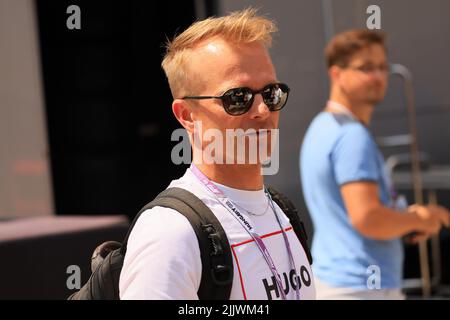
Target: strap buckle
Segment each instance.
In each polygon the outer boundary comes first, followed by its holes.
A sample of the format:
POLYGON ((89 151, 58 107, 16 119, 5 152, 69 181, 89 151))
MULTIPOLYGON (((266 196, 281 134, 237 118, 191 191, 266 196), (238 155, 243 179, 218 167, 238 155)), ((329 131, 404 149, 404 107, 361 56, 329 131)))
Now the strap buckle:
POLYGON ((224 286, 230 284, 232 281, 230 269, 230 267, 225 265, 214 265, 212 269, 211 268, 211 273, 213 281, 218 285, 224 286))

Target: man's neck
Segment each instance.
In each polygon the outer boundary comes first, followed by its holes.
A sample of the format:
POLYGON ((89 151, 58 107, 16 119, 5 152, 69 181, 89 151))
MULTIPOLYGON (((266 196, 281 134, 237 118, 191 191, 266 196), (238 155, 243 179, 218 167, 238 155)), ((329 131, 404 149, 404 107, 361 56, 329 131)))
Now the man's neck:
POLYGON ((201 163, 203 164, 195 164, 200 171, 212 181, 223 185, 229 187, 242 190, 254 191, 263 189, 263 178, 261 174, 261 165, 242 165, 220 164, 212 164, 212 165, 201 163))
MULTIPOLYGON (((342 105, 347 108, 350 112, 354 114, 355 117, 365 125, 369 126, 374 106, 373 104, 364 103, 360 103, 353 101, 344 95, 342 94, 332 92, 329 100, 333 101, 342 105)), ((334 110, 329 110, 332 111, 334 110)))

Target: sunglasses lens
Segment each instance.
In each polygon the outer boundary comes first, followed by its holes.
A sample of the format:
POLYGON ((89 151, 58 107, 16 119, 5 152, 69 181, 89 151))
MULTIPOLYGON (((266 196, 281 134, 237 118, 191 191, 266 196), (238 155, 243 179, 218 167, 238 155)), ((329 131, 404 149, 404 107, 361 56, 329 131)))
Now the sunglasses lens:
POLYGON ((227 112, 232 115, 239 115, 243 114, 248 111, 251 106, 253 99, 253 93, 247 88, 235 88, 237 89, 232 89, 226 92, 225 91, 223 102, 224 102, 224 106, 227 112))
MULTIPOLYGON (((223 94, 222 99, 224 107, 227 113, 231 115, 241 115, 245 113, 250 109, 253 102, 254 94, 251 89, 243 87, 241 88, 235 88, 229 90, 223 94)), ((287 101, 290 89, 286 84, 280 83, 268 84, 262 91, 259 91, 262 95, 264 102, 268 107, 270 111, 277 111, 283 108, 287 101)))
POLYGON ((264 101, 271 111, 277 111, 282 109, 285 105, 287 101, 289 93, 289 88, 287 85, 279 83, 280 84, 271 84, 267 86, 263 89, 262 96, 263 94, 264 101))

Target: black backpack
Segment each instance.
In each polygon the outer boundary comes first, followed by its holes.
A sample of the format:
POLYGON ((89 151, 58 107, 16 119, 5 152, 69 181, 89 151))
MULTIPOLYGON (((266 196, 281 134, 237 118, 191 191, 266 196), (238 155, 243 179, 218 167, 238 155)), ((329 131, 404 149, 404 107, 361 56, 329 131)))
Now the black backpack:
MULTIPOLYGON (((91 265, 92 273, 88 281, 81 289, 70 296, 68 300, 119 300, 119 279, 127 247, 128 238, 137 220, 143 212, 156 206, 171 208, 179 212, 185 216, 193 227, 199 243, 202 265, 202 273, 198 296, 200 300, 228 300, 231 292, 233 277, 233 261, 230 246, 226 235, 220 223, 208 207, 198 198, 190 192, 184 189, 175 187, 164 190, 156 198, 141 209, 134 219, 122 244, 115 241, 108 241, 97 247, 93 253, 91 265)), ((312 264, 312 257, 307 242, 307 235, 303 224, 298 215, 297 211, 291 201, 270 186, 268 190, 272 198, 287 216, 306 253, 309 263, 312 264)))

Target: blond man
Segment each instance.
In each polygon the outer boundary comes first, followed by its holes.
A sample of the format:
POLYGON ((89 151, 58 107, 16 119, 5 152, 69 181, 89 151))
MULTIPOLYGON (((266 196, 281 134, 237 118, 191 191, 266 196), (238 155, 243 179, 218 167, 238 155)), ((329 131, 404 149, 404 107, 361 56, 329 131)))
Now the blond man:
MULTIPOLYGON (((178 187, 190 191, 211 209, 223 228, 233 253, 233 275, 230 299, 313 299, 316 295, 310 266, 303 248, 284 212, 269 197, 264 186, 261 161, 251 162, 247 156, 237 162, 236 148, 216 150, 212 161, 202 161, 209 141, 203 140, 198 128, 200 123, 203 132, 220 132, 226 137, 226 130, 255 130, 251 138, 266 139, 269 155, 273 148, 271 131, 278 128, 279 113, 286 103, 290 88, 278 80, 268 50, 276 27, 273 22, 256 14, 255 10, 248 9, 218 18, 211 18, 195 23, 169 43, 162 65, 167 76, 173 97, 172 108, 174 115, 188 133, 193 147, 193 164, 180 179, 172 181, 169 187, 178 187)), ((203 269, 198 240, 190 224, 180 213, 172 209, 156 207, 143 213, 134 227, 128 242, 128 247, 120 279, 120 299, 197 299, 203 269)))

